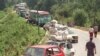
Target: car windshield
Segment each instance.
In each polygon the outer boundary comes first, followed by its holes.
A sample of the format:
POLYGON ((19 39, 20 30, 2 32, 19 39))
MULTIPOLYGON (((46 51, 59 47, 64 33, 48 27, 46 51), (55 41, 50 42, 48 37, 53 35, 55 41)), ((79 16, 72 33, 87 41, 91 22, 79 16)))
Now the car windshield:
POLYGON ((43 50, 45 49, 41 48, 28 48, 25 53, 25 56, 44 56, 43 53, 44 51, 43 50))
POLYGON ((54 42, 48 42, 49 45, 58 45, 58 43, 54 42))
POLYGON ((68 33, 70 34, 74 34, 74 32, 72 30, 68 29, 68 33))

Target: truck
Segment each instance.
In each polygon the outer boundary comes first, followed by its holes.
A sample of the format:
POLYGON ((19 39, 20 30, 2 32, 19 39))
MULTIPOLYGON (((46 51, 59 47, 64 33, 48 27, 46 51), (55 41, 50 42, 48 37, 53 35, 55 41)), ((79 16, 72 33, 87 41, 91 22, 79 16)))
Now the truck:
POLYGON ((25 17, 25 14, 28 13, 29 10, 27 4, 25 3, 18 3, 20 4, 16 4, 14 10, 15 8, 16 13, 22 17, 25 17))
POLYGON ((30 18, 33 22, 34 20, 34 23, 40 26, 42 26, 48 22, 52 21, 51 20, 51 16, 49 12, 45 11, 34 10, 30 10, 29 12, 30 16, 30 18))

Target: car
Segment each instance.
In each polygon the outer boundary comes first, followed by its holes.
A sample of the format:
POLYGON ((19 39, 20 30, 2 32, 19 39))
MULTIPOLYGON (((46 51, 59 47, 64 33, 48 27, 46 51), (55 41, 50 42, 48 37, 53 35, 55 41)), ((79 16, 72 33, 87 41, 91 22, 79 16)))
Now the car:
POLYGON ((79 38, 77 34, 72 31, 72 30, 68 28, 65 30, 59 30, 55 31, 58 33, 56 34, 50 34, 49 38, 50 40, 54 40, 67 41, 69 40, 73 43, 78 43, 78 38, 79 38))
POLYGON ((64 48, 63 49, 64 54, 68 56, 69 55, 70 55, 74 56, 75 52, 75 50, 73 46, 72 47, 72 43, 64 41, 56 41, 48 40, 46 43, 46 44, 51 45, 56 45, 60 47, 60 48, 64 48), (62 45, 62 46, 61 47, 61 45, 62 45))
POLYGON ((63 52, 58 46, 54 45, 33 45, 35 46, 31 46, 27 48, 24 54, 24 56, 65 56, 63 52))
POLYGON ((74 43, 78 43, 78 38, 79 38, 77 34, 75 33, 70 29, 68 29, 68 33, 67 38, 71 38, 71 42, 74 43))

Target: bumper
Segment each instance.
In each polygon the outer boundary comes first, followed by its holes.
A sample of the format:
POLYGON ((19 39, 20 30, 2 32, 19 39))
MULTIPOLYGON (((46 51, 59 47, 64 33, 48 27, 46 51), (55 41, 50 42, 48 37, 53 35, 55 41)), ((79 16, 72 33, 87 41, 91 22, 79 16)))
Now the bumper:
POLYGON ((72 36, 72 43, 78 43, 78 36, 72 36))

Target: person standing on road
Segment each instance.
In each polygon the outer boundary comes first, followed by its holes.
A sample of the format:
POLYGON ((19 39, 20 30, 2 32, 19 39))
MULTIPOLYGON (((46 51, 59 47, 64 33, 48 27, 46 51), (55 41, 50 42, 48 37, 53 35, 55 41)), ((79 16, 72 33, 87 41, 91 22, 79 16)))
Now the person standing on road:
POLYGON ((89 42, 86 43, 86 46, 87 56, 94 56, 95 53, 96 55, 96 48, 95 43, 92 42, 92 37, 89 42))
POLYGON ((94 36, 97 37, 98 27, 96 24, 94 27, 94 36))
POLYGON ((93 39, 93 36, 94 30, 92 26, 90 26, 89 31, 90 39, 93 39))

